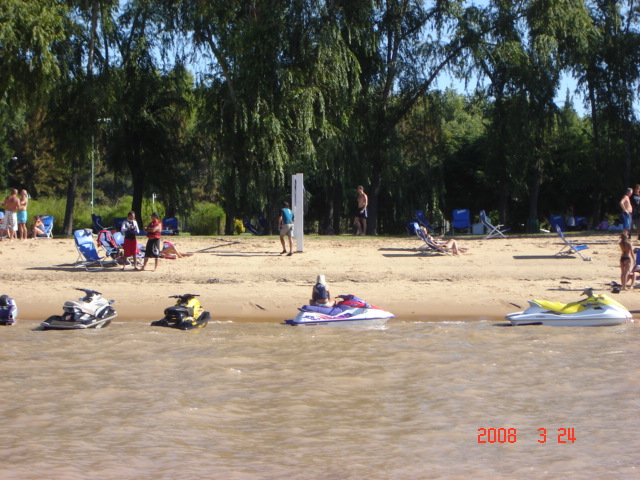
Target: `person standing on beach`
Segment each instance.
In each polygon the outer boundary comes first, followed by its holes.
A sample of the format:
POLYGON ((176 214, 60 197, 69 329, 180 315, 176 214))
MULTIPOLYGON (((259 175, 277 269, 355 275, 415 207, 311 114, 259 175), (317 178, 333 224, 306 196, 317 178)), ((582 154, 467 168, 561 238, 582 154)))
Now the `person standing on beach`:
POLYGON ((621 249, 620 267, 621 269, 621 286, 622 290, 627 290, 627 283, 632 274, 632 267, 635 263, 634 255, 632 246, 626 233, 621 233, 619 244, 621 249))
POLYGON ((5 227, 7 231, 7 235, 10 240, 16 238, 17 224, 17 212, 20 206, 20 200, 18 196, 18 189, 12 189, 11 194, 7 197, 3 203, 3 207, 5 208, 5 227))
POLYGON ((289 252, 286 256, 292 256, 293 253, 292 248, 293 250, 292 242, 294 222, 295 218, 293 212, 290 210, 288 202, 285 201, 279 215, 278 222, 280 240, 283 248, 281 255, 286 253, 286 249, 284 237, 285 235, 289 237, 289 252))
POLYGON ((136 220, 134 211, 130 211, 128 214, 127 219, 122 222, 121 231, 124 237, 123 250, 124 248, 124 259, 122 269, 123 271, 127 263, 126 259, 132 256, 134 269, 138 270, 137 256, 138 254, 138 246, 136 236, 139 231, 139 228, 136 220))
POLYGON ((161 255, 161 240, 162 224, 159 220, 158 214, 154 211, 151 215, 152 220, 144 230, 147 234, 147 238, 148 238, 145 252, 144 263, 140 270, 145 270, 149 258, 155 258, 155 263, 154 272, 157 268, 159 259, 161 255))
POLYGON ((632 226, 632 216, 633 208, 631 203, 630 198, 633 192, 632 188, 627 188, 620 202, 620 204, 622 211, 623 229, 623 233, 628 234, 632 226))
POLYGON ((18 234, 18 238, 22 240, 26 240, 28 236, 27 226, 28 218, 27 208, 28 206, 28 195, 26 190, 22 189, 20 192, 19 203, 20 201, 19 207, 17 212, 18 234))
POLYGON ((633 193, 630 198, 630 201, 632 205, 632 228, 635 227, 637 231, 638 235, 638 240, 640 240, 640 184, 636 184, 633 193))
POLYGON ((357 189, 358 194, 357 199, 357 211, 354 219, 354 223, 356 227, 356 231, 355 235, 366 235, 367 218, 368 196, 365 194, 363 186, 358 186, 357 189))

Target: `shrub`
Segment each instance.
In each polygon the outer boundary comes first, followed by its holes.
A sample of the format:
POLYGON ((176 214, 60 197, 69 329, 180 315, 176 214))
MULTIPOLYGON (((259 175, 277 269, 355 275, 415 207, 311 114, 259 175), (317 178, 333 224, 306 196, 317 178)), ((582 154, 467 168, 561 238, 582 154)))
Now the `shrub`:
POLYGON ((220 230, 224 223, 224 219, 225 215, 223 210, 219 205, 203 202, 196 204, 191 212, 184 219, 180 219, 183 228, 193 235, 217 235, 221 234, 220 230))

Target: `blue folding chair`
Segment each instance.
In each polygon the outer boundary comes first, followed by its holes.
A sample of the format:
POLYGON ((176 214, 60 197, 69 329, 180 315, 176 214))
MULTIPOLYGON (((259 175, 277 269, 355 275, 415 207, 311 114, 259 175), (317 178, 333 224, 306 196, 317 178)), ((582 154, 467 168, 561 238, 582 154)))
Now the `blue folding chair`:
POLYGON ((116 231, 121 231, 122 224, 126 219, 126 217, 115 217, 113 223, 113 229, 116 231))
POLYGON ((407 220, 405 224, 407 231, 407 235, 409 236, 418 235, 419 226, 418 222, 415 221, 417 220, 407 220))
POLYGON ((167 217, 162 220, 163 229, 162 231, 162 235, 179 235, 178 220, 176 217, 167 217))
POLYGON ((564 235, 560 226, 556 224, 556 230, 558 234, 564 243, 563 248, 554 255, 559 256, 566 256, 570 255, 575 254, 579 255, 583 260, 587 261, 591 261, 591 258, 583 256, 581 252, 583 250, 589 249, 589 246, 585 244, 579 244, 572 242, 568 241, 564 235))
POLYGON ((464 229, 471 230, 470 210, 466 209, 459 209, 453 210, 452 219, 452 232, 455 232, 455 229, 464 230, 464 229))
POLYGON ((448 250, 432 241, 416 223, 415 228, 415 232, 418 237, 426 244, 417 249, 424 252, 436 253, 446 255, 452 255, 448 250))
POLYGON ((563 216, 561 215, 551 215, 550 218, 550 225, 552 230, 556 230, 556 227, 560 227, 561 231, 566 231, 565 221, 563 216))
POLYGON ((52 233, 53 225, 54 221, 54 217, 50 215, 43 215, 41 218, 42 221, 44 226, 44 233, 47 239, 48 238, 53 238, 52 233))
POLYGON ((103 270, 108 264, 112 264, 116 265, 117 263, 113 258, 105 256, 103 257, 100 256, 93 240, 93 234, 91 228, 87 228, 74 231, 74 240, 78 253, 78 257, 74 263, 74 267, 79 268, 84 268, 88 271, 103 270))
POLYGON ((434 226, 427 220, 425 215, 422 210, 415 210, 414 214, 416 219, 420 225, 424 226, 426 228, 431 232, 435 232, 439 234, 442 227, 440 226, 434 226))

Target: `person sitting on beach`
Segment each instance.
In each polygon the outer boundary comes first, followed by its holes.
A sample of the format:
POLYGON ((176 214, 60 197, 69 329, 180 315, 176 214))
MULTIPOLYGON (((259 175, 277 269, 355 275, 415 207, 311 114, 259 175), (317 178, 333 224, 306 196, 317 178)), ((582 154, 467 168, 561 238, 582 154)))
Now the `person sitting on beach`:
POLYGON ((324 275, 318 275, 317 279, 312 291, 312 297, 309 304, 313 306, 328 307, 333 307, 335 304, 335 300, 332 300, 329 292, 327 289, 325 277, 324 275))
POLYGON ((186 256, 192 256, 194 253, 189 253, 179 252, 174 244, 170 242, 165 240, 163 243, 163 248, 160 254, 165 258, 174 259, 178 258, 182 258, 186 256))
POLYGON ((635 285, 637 276, 640 275, 640 248, 634 248, 633 251, 635 255, 635 264, 631 270, 628 277, 632 281, 628 289, 633 289, 635 285))
POLYGON ((429 232, 427 228, 421 225, 420 228, 424 233, 427 239, 431 242, 436 246, 447 251, 450 250, 452 251, 454 255, 461 255, 469 249, 467 248, 459 247, 457 242, 455 239, 443 240, 439 237, 435 238, 430 236, 429 232))
POLYGON ((35 215, 33 219, 34 219, 34 224, 31 231, 29 235, 30 238, 36 238, 39 236, 44 236, 45 234, 44 230, 45 228, 41 215, 35 215))

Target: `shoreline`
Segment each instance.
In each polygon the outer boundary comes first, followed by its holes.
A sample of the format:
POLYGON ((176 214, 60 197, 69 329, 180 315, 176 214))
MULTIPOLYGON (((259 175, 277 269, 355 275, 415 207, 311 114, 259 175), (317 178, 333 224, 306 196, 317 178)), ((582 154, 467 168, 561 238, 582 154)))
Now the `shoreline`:
POLYGON ((51 315, 61 313, 64 301, 76 299, 82 295, 75 287, 91 288, 102 292, 105 298, 115 300, 116 322, 149 322, 162 318, 164 309, 173 304, 170 294, 198 293, 204 308, 212 313, 212 321, 257 322, 279 323, 296 315, 298 308, 307 302, 317 274, 325 274, 331 295, 353 294, 396 315, 391 321, 440 321, 488 319, 506 322, 503 315, 526 308, 528 299, 539 298, 567 302, 579 300, 583 287, 589 286, 620 301, 634 314, 640 314, 640 296, 637 291, 624 291, 617 295, 610 293, 609 282, 620 281, 618 235, 571 235, 570 240, 590 243, 590 263, 577 257, 561 258, 553 255, 563 247, 557 234, 537 236, 487 240, 473 236, 456 236, 461 246, 470 248, 463 256, 432 255, 418 251, 422 243, 417 237, 305 236, 305 251, 289 257, 278 254, 281 248, 278 236, 193 237, 185 236, 169 237, 181 252, 195 252, 193 256, 174 260, 161 260, 157 271, 121 271, 119 267, 90 272, 72 266, 78 255, 72 239, 62 238, 0 242, 0 261, 6 276, 1 294, 8 294, 15 299, 19 309, 18 321, 43 321, 51 315))

